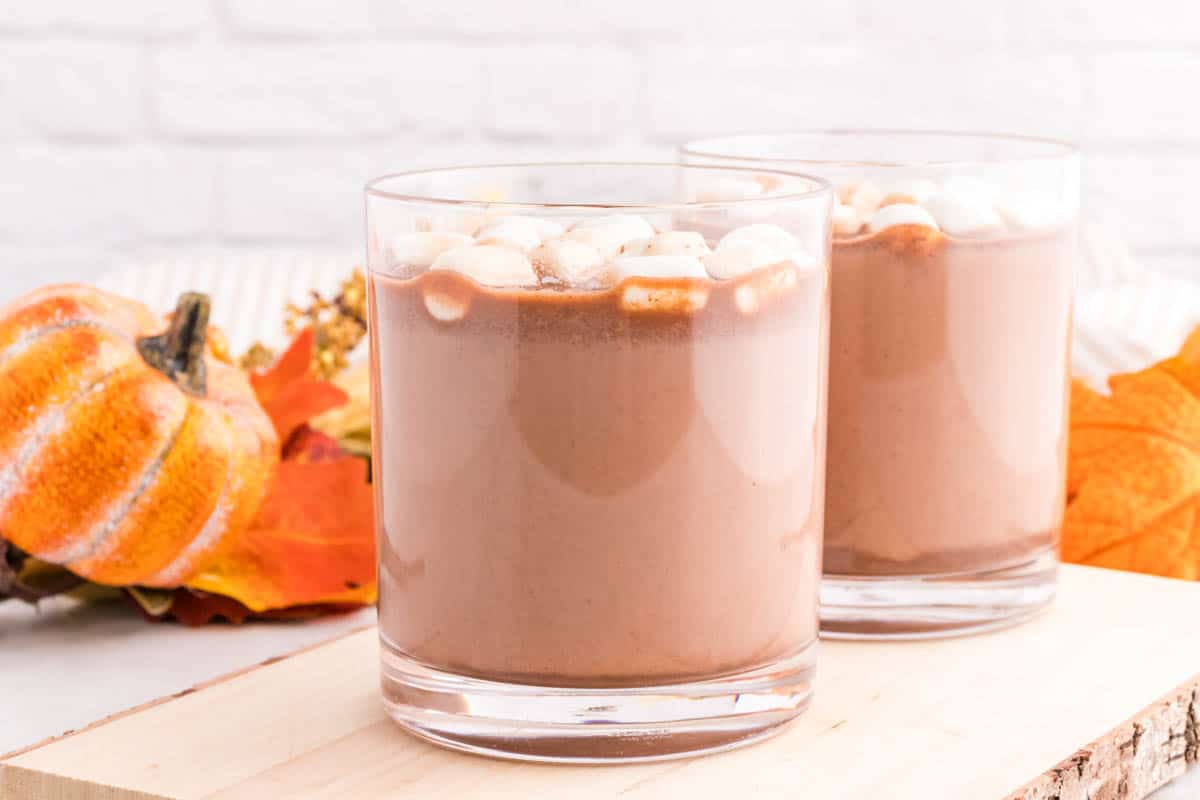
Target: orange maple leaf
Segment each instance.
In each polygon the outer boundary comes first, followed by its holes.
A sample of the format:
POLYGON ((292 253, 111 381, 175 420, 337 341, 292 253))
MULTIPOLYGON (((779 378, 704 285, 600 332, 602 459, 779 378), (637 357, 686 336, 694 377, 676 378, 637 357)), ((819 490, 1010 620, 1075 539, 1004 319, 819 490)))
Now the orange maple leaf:
POLYGON ((314 378, 312 372, 312 359, 315 340, 315 332, 309 328, 298 334, 286 352, 269 369, 250 373, 250 381, 259 402, 274 424, 281 443, 286 444, 293 433, 302 425, 318 414, 346 403, 349 398, 343 391, 332 383, 314 378))
POLYGON ((1066 561, 1188 579, 1200 579, 1200 328, 1195 330, 1177 355, 1136 373, 1113 376, 1109 381, 1110 395, 1103 395, 1078 382, 1072 388, 1068 468, 1068 500, 1063 529, 1063 556, 1066 561))
POLYGON ((187 587, 233 598, 255 612, 305 605, 368 604, 375 601, 376 588, 373 500, 365 461, 342 451, 331 456, 335 442, 322 434, 307 432, 309 446, 281 461, 263 504, 248 529, 230 539, 209 566, 188 581, 187 587), (309 455, 314 449, 320 453, 314 458, 309 455))

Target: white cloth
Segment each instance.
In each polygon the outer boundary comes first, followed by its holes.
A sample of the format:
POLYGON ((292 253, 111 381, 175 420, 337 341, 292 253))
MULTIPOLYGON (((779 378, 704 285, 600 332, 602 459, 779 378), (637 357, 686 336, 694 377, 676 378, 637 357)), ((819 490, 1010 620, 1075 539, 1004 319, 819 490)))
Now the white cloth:
POLYGON ((281 656, 375 621, 374 609, 304 622, 247 623, 241 626, 218 624, 191 629, 175 624, 147 622, 133 606, 121 601, 83 606, 64 598, 45 601, 37 609, 16 601, 0 602, 0 684, 4 695, 0 707, 0 755, 64 733, 123 710, 193 687, 220 675, 281 656))

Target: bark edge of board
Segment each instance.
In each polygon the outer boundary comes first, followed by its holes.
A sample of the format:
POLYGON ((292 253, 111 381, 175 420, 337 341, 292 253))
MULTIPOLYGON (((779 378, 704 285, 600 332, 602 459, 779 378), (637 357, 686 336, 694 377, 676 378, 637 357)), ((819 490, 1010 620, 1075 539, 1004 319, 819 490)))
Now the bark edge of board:
POLYGON ((1187 771, 1200 759, 1200 674, 1158 700, 1134 717, 1124 722, 1099 739, 1082 748, 1009 796, 1004 800, 1141 800, 1187 771))

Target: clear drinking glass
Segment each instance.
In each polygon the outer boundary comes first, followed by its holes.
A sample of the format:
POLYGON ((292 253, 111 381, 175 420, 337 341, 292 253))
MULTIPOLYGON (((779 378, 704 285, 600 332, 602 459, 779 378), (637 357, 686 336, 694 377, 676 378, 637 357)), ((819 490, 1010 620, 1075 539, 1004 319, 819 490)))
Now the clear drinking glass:
POLYGON ((588 762, 653 759, 723 749, 764 737, 801 712, 810 697, 816 635, 823 492, 831 187, 817 178, 737 169, 602 163, 467 167, 384 176, 367 186, 368 251, 383 692, 388 713, 411 732, 453 748, 519 759, 588 762), (718 202, 728 186, 770 184, 771 196, 718 202))
POLYGON ((908 131, 834 131, 720 138, 690 143, 683 148, 683 162, 810 170, 834 183, 838 195, 834 223, 827 509, 821 610, 823 634, 850 637, 918 637, 978 631, 1025 619, 1052 602, 1056 582, 1057 548, 1064 504, 1072 276, 1076 256, 1079 161, 1075 147, 1056 141, 1007 136, 908 131))

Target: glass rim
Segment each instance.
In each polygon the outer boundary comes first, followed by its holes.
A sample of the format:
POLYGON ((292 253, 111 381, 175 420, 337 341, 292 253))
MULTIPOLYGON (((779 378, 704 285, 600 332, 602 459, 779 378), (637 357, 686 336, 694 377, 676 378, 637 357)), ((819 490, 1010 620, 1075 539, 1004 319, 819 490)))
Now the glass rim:
POLYGON ((749 163, 891 168, 968 166, 986 164, 1009 164, 1077 159, 1081 148, 1069 140, 1031 135, 959 130, 908 128, 846 128, 805 128, 780 131, 723 135, 686 141, 678 148, 681 155, 745 164, 749 163), (735 155, 713 149, 719 144, 755 140, 780 140, 839 136, 886 137, 916 138, 921 137, 938 137, 1035 145, 1046 147, 1049 152, 1012 156, 941 159, 896 159, 892 160, 811 158, 789 156, 735 155))
POLYGON ((558 210, 567 209, 639 211, 643 212, 737 208, 767 203, 791 202, 833 194, 833 184, 826 179, 815 175, 774 168, 730 165, 689 164, 664 161, 549 161, 545 162, 500 162, 429 168, 386 173, 369 180, 363 187, 366 196, 417 204, 442 205, 468 208, 536 211, 540 209, 558 210), (591 203, 587 202, 563 202, 495 201, 466 198, 438 197, 392 191, 381 188, 381 184, 397 179, 449 173, 509 169, 566 168, 602 168, 607 167, 648 168, 658 169, 719 171, 750 176, 767 175, 802 179, 808 183, 806 190, 744 198, 715 201, 591 203))

